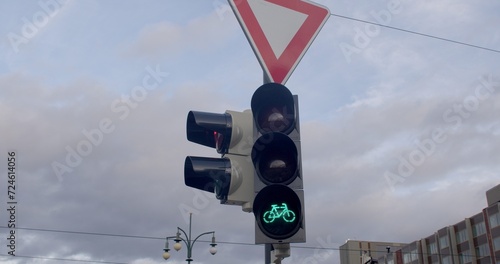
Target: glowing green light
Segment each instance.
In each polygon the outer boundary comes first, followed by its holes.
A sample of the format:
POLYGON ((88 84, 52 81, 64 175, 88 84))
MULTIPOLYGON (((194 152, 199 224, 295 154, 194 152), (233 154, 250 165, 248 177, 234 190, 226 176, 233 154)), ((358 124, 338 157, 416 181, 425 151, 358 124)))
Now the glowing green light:
POLYGON ((288 205, 285 203, 281 203, 283 204, 279 207, 276 203, 271 205, 271 210, 267 211, 263 214, 263 221, 266 223, 271 223, 278 219, 282 218, 281 219, 288 223, 290 223, 294 222, 296 218, 296 214, 291 210, 288 209, 288 205))

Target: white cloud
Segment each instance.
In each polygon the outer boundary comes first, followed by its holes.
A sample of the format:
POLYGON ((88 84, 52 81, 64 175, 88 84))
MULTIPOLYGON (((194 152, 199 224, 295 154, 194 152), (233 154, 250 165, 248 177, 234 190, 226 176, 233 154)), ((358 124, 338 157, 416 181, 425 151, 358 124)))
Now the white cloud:
POLYGON ((235 30, 238 29, 233 20, 221 19, 215 11, 204 17, 192 20, 185 24, 180 24, 167 21, 146 25, 139 33, 135 42, 125 49, 124 53, 125 55, 152 57, 167 54, 171 56, 192 52, 196 53, 201 52, 210 52, 215 49, 223 43, 234 34, 235 30))

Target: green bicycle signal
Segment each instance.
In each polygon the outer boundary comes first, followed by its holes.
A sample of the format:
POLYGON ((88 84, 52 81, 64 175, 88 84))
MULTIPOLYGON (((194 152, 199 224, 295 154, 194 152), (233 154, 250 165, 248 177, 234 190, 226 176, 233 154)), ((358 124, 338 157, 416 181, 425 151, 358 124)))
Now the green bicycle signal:
POLYGON ((296 218, 296 214, 291 210, 288 209, 288 205, 286 203, 282 203, 282 206, 278 206, 277 204, 272 204, 271 206, 271 210, 267 211, 263 214, 263 219, 265 223, 271 223, 275 221, 277 219, 282 218, 285 222, 290 223, 294 222, 296 218))

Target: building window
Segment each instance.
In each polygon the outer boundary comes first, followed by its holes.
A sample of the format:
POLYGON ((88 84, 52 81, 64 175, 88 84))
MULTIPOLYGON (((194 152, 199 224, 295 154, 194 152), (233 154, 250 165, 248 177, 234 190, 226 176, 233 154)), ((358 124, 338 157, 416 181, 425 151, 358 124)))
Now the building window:
POLYGON ((443 264, 452 264, 451 261, 451 257, 449 256, 443 256, 441 262, 443 264))
POLYGON ((435 242, 432 242, 434 243, 428 244, 428 252, 430 252, 430 254, 436 254, 438 253, 437 246, 435 242))
POLYGON ((437 252, 437 246, 435 242, 433 242, 427 245, 427 251, 431 254, 437 254, 438 250, 437 252))
POLYGON ((468 240, 467 234, 467 230, 465 229, 458 231, 456 234, 457 243, 459 244, 468 240))
POLYGON ((495 237, 497 238, 493 238, 494 249, 495 251, 499 251, 500 249, 500 237, 495 237))
POLYGON ((412 260, 417 260, 419 259, 418 254, 418 253, 417 249, 415 249, 411 251, 411 256, 412 260))
POLYGON ((486 233, 486 231, 485 222, 483 221, 478 223, 477 223, 472 226, 473 232, 474 237, 476 237, 486 233))
POLYGON ((476 247, 476 254, 478 258, 489 256, 489 249, 488 244, 483 244, 476 247))
POLYGON ((493 228, 500 225, 500 213, 496 212, 498 213, 493 214, 489 216, 490 224, 490 228, 493 228))
POLYGON ((446 236, 440 237, 439 242, 440 249, 443 249, 448 247, 449 246, 448 239, 448 235, 444 235, 446 236))
POLYGON ((470 250, 466 250, 459 254, 459 264, 466 264, 471 262, 472 260, 472 258, 470 250))
POLYGON ((411 253, 407 252, 403 254, 403 263, 406 264, 410 263, 412 262, 412 258, 411 253))

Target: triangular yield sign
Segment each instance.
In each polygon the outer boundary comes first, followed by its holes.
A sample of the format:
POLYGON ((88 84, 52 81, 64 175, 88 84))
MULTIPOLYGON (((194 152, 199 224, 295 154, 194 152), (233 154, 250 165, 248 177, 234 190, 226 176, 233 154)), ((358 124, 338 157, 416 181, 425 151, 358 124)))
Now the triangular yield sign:
POLYGON ((325 7, 306 0, 228 0, 263 69, 268 81, 285 84, 293 71, 330 15, 329 10, 325 7))

